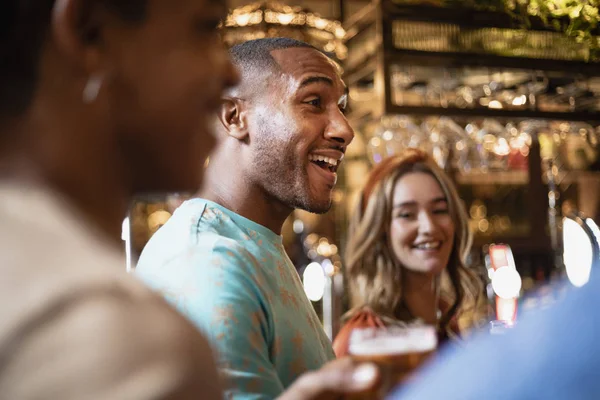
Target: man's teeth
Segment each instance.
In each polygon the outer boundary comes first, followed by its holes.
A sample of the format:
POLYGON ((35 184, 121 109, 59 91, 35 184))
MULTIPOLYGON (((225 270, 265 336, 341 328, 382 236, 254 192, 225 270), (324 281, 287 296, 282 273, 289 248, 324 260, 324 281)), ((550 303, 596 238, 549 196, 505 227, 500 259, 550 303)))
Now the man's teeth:
POLYGON ((309 155, 309 161, 318 161, 325 162, 334 167, 338 165, 339 161, 336 159, 319 155, 311 155, 313 154, 309 155))
POLYGON ((439 241, 434 241, 436 242, 432 242, 422 243, 415 246, 418 249, 436 249, 440 247, 441 246, 441 242, 439 241))

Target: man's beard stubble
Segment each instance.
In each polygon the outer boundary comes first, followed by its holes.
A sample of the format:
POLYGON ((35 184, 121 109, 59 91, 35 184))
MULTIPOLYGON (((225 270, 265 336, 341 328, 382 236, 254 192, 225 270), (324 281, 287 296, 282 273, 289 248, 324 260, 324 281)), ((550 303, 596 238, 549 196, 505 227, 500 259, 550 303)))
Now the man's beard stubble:
POLYGON ((272 144, 262 143, 257 147, 257 151, 260 155, 253 164, 252 168, 258 173, 260 181, 265 191, 268 195, 287 207, 291 209, 299 209, 317 214, 325 214, 331 207, 332 203, 330 198, 325 202, 321 202, 317 199, 312 198, 311 194, 316 192, 316 188, 311 187, 307 169, 308 166, 298 162, 296 158, 284 157, 291 153, 285 149, 280 149, 272 144), (264 156, 264 155, 277 155, 277 157, 264 156))

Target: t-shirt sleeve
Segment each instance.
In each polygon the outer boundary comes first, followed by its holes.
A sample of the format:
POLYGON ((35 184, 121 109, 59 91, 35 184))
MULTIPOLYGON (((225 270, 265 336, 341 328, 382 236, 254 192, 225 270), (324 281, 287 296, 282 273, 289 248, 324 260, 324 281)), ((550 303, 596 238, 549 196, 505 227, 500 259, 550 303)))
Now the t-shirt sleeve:
POLYGON ((137 400, 150 399, 221 399, 221 387, 209 344, 192 325, 158 298, 142 300, 108 290, 92 291, 50 305, 44 313, 28 322, 7 351, 0 378, 0 390, 3 398, 20 399, 60 399, 67 400, 86 399, 90 400, 123 399, 137 400))
POLYGON ((242 247, 233 242, 216 240, 209 251, 204 247, 200 247, 195 251, 191 251, 177 263, 185 264, 177 267, 188 271, 189 286, 185 291, 184 296, 175 296, 172 300, 209 338, 217 354, 219 369, 226 387, 225 398, 240 399, 274 399, 284 390, 271 359, 273 349, 273 334, 270 328, 268 302, 260 288, 259 270, 256 259, 242 247))

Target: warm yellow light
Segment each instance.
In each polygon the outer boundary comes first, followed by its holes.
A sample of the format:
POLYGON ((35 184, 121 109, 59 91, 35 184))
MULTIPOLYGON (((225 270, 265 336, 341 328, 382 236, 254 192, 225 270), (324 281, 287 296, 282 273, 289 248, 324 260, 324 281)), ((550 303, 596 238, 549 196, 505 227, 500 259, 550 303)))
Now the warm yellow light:
POLYGON ((320 18, 316 18, 314 21, 314 27, 316 27, 318 29, 325 29, 328 25, 328 21, 324 19, 320 18))
POLYGON ((526 104, 527 100, 527 99, 526 95, 520 95, 522 96, 515 97, 512 102, 513 105, 516 106, 521 106, 526 104))
POLYGON ((336 38, 340 39, 344 39, 346 35, 346 33, 345 29, 340 26, 337 26, 335 30, 335 34, 336 38))
POLYGON ((394 135, 392 131, 388 130, 387 130, 382 134, 382 138, 387 141, 391 141, 393 139, 394 135))
POLYGON ((278 21, 283 25, 287 25, 291 23, 294 20, 295 16, 294 14, 279 14, 278 17, 278 21))
POLYGON ((335 51, 335 43, 331 42, 329 42, 324 46, 324 50, 327 52, 331 52, 335 51))
POLYGON ((377 137, 373 137, 370 142, 371 146, 375 147, 379 147, 381 144, 381 140, 377 137))
POLYGON ((225 30, 224 39, 229 45, 256 38, 276 35, 281 36, 275 27, 268 27, 268 34, 265 27, 257 27, 262 35, 246 30, 240 33, 236 32, 228 37, 229 29, 239 27, 243 28, 261 24, 263 21, 271 25, 278 25, 284 27, 293 26, 305 30, 305 35, 315 40, 305 39, 325 51, 334 54, 339 61, 347 58, 347 48, 342 41, 346 36, 346 32, 339 21, 330 20, 308 12, 299 7, 291 7, 281 3, 266 1, 260 1, 234 10, 229 14, 225 22, 221 27, 225 30))
POLYGON ((484 233, 488 231, 489 229, 489 222, 487 219, 483 219, 478 222, 478 227, 479 231, 484 233))
POLYGON ((495 135, 487 134, 482 138, 483 146, 487 151, 493 151, 495 143, 496 143, 496 139, 495 135))
POLYGON ((235 22, 240 26, 244 26, 248 25, 249 22, 251 17, 251 14, 240 14, 235 17, 235 22))
POLYGON ((497 142, 494 147, 494 152, 499 156, 507 156, 510 152, 510 147, 508 141, 504 138, 499 138, 497 142))
POLYGON ((503 107, 502 103, 500 101, 496 100, 489 101, 488 108, 495 109, 502 109, 503 107))

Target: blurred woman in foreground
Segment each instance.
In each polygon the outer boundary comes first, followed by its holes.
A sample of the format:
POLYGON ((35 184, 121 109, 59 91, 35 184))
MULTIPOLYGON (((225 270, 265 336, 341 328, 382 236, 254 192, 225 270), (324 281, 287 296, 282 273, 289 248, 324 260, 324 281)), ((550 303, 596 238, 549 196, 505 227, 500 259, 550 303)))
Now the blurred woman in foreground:
MULTIPOLYGON (((174 311, 163 299, 126 274, 122 255, 121 226, 132 197, 137 193, 195 192, 201 183, 204 161, 216 143, 210 126, 224 89, 237 84, 239 78, 217 33, 217 26, 227 13, 226 2, 217 0, 3 0, 0 4, 0 271, 0 399, 222 399, 221 385, 209 344, 188 320, 174 311)), ((304 374, 288 390, 283 399, 322 399, 324 394, 359 390, 374 382, 378 371, 366 364, 370 377, 348 360, 340 360, 320 370, 304 374)))
POLYGON ((346 267, 352 308, 346 316, 346 321, 334 342, 334 349, 338 357, 347 354, 350 332, 355 328, 393 326, 419 321, 436 327, 440 342, 461 335, 457 317, 466 310, 468 304, 475 305, 479 293, 480 283, 477 277, 465 268, 464 261, 470 250, 472 240, 468 225, 468 217, 457 191, 450 179, 425 152, 410 148, 402 154, 384 160, 374 168, 361 194, 359 203, 350 224, 346 256, 346 267))

